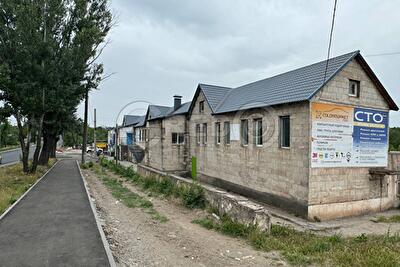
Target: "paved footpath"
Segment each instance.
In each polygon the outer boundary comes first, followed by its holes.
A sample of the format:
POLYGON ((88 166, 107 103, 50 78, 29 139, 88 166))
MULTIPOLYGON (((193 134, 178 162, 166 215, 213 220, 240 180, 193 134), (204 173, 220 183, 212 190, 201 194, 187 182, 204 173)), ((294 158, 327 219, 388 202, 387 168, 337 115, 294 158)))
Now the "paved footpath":
POLYGON ((109 266, 109 263, 83 183, 75 160, 61 160, 12 210, 0 222, 0 266, 109 266))

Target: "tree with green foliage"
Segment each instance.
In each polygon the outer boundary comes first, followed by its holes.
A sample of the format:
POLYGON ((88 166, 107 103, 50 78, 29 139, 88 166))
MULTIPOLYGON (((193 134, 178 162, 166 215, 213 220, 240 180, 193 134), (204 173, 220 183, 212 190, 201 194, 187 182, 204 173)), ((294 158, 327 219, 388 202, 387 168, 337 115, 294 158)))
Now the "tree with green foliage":
POLYGON ((400 151, 400 129, 399 127, 389 128, 389 151, 400 151))
POLYGON ((102 50, 105 38, 111 28, 112 16, 108 6, 108 0, 38 0, 34 1, 20 0, 1 0, 0 5, 0 98, 4 103, 4 109, 15 117, 19 131, 19 141, 21 146, 23 167, 25 172, 35 172, 39 159, 39 153, 41 152, 40 160, 41 164, 47 164, 51 152, 55 152, 55 145, 58 136, 75 117, 76 108, 87 92, 98 87, 103 75, 103 65, 96 62, 102 50), (32 137, 36 137, 36 148, 31 167, 28 162, 29 150, 32 137), (42 135, 45 143, 41 146, 42 135))

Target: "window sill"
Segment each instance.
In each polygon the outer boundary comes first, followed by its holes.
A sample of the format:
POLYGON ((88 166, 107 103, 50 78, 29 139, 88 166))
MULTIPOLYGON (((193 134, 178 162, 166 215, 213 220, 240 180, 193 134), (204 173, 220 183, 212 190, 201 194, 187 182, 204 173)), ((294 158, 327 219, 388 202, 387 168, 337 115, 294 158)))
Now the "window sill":
POLYGON ((263 145, 255 145, 255 147, 259 148, 263 148, 263 145))
POLYGON ((290 150, 290 147, 282 147, 281 145, 280 149, 286 150, 290 150))
POLYGON ((353 98, 359 98, 359 96, 351 94, 349 94, 347 95, 353 98))

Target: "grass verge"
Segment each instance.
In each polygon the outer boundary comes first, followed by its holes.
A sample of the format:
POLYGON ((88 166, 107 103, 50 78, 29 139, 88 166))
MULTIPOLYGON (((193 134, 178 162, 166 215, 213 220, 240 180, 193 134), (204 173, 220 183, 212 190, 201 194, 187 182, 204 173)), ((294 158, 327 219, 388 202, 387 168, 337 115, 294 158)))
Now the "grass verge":
MULTIPOLYGON (((399 234, 392 234, 388 232, 386 235, 367 235, 363 234, 354 238, 345 238, 339 235, 325 236, 321 236, 308 232, 303 232, 297 231, 291 228, 277 225, 272 225, 270 233, 265 233, 255 226, 248 226, 241 224, 227 216, 222 216, 220 221, 216 222, 211 216, 207 218, 192 221, 206 228, 214 230, 230 236, 247 240, 254 248, 265 251, 279 250, 286 260, 291 264, 305 266, 313 264, 327 266, 400 266, 400 238, 399 234)), ((127 168, 102 158, 100 164, 105 168, 117 174, 136 185, 143 190, 154 194, 168 197, 173 196, 179 198, 186 207, 193 208, 204 208, 206 203, 203 190, 199 185, 195 183, 191 186, 177 185, 170 178, 157 179, 153 177, 147 178, 143 178, 136 174, 132 168, 127 168)))
POLYGON ((0 215, 10 206, 26 191, 52 166, 55 162, 55 159, 49 161, 49 166, 38 166, 36 174, 25 174, 22 168, 22 164, 16 164, 0 168, 0 215))
POLYGON ((151 201, 131 191, 127 188, 122 185, 122 181, 118 181, 118 180, 111 177, 101 168, 97 165, 90 164, 86 168, 93 168, 96 174, 101 180, 106 187, 110 190, 113 197, 122 202, 126 206, 130 208, 140 208, 150 215, 153 219, 159 221, 161 224, 169 220, 166 217, 161 215, 154 209, 151 201))
POLYGON ((235 221, 226 216, 222 216, 220 221, 216 222, 210 218, 205 218, 192 221, 208 229, 213 229, 217 231, 230 236, 242 238, 248 241, 254 248, 265 251, 280 251, 286 260, 291 264, 305 266, 312 264, 334 266, 400 266, 400 238, 399 234, 390 234, 389 232, 385 235, 367 235, 363 234, 353 238, 345 238, 339 235, 325 236, 321 236, 308 232, 301 232, 288 227, 277 225, 272 225, 270 234, 261 231, 253 226, 246 226, 235 221))
POLYGON ((183 205, 189 208, 204 208, 206 204, 203 188, 197 183, 193 183, 189 185, 183 184, 176 184, 169 177, 157 179, 154 177, 147 177, 145 178, 140 176, 130 167, 127 168, 106 159, 101 159, 100 162, 101 166, 106 168, 114 173, 123 177, 128 181, 137 186, 144 191, 148 192, 153 193, 158 196, 170 197, 171 196, 180 199, 183 205))
POLYGON ((400 215, 394 215, 392 216, 387 217, 385 216, 379 216, 376 220, 376 222, 387 223, 400 223, 400 215))

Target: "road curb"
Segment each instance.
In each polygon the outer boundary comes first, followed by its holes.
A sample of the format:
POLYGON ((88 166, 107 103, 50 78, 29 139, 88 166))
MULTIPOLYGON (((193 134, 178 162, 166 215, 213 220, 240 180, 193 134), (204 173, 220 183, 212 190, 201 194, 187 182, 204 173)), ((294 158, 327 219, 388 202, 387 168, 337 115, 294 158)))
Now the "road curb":
MULTIPOLYGON (((16 201, 0 215, 0 221, 19 203, 38 183, 39 183, 59 162, 58 160, 54 165, 45 172, 32 186, 19 197, 17 201, 16 201)), ((11 165, 15 164, 16 163, 12 163, 11 165)), ((3 166, 5 167, 6 166, 10 166, 8 165, 3 166)))
POLYGON ((94 215, 97 227, 101 237, 103 244, 105 250, 111 267, 116 267, 116 264, 109 245, 102 227, 98 216, 97 213, 95 204, 91 201, 91 198, 89 192, 88 186, 86 180, 83 175, 79 164, 77 160, 76 161, 77 165, 83 182, 90 206, 94 215))

